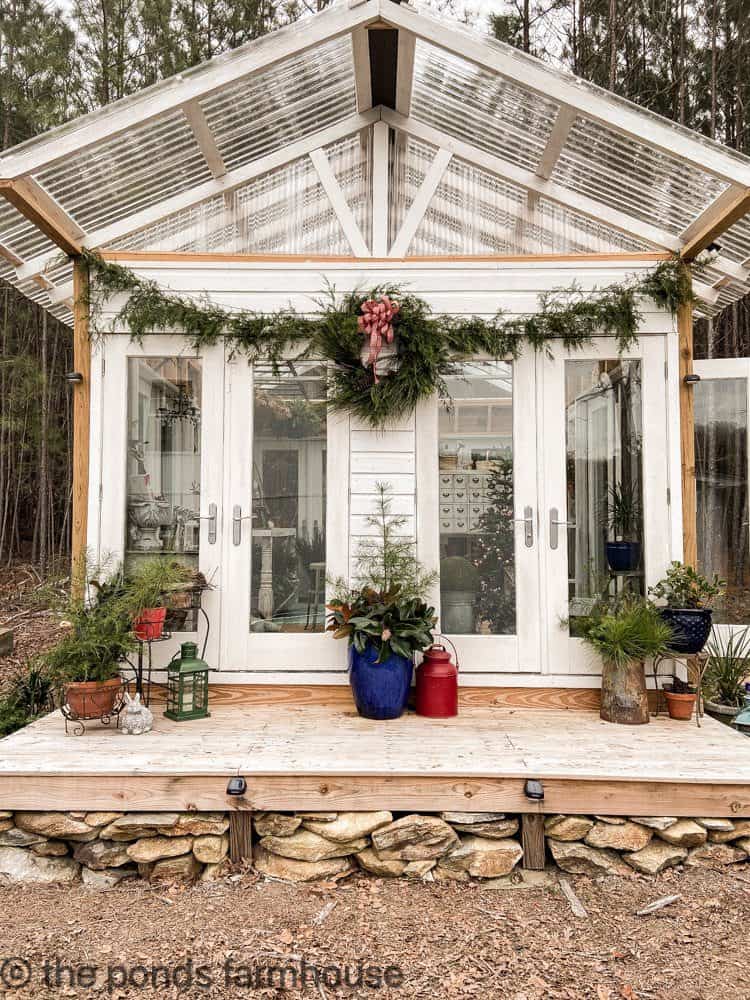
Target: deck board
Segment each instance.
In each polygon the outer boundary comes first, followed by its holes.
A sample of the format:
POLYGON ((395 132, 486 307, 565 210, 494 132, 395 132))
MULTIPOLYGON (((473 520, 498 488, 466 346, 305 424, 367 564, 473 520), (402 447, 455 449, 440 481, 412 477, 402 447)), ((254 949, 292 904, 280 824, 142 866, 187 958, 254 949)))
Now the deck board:
POLYGON ((463 709, 458 719, 430 720, 411 715, 387 723, 361 719, 347 705, 237 705, 217 707, 209 719, 177 724, 156 713, 154 731, 143 737, 130 737, 95 725, 82 737, 65 736, 61 716, 52 714, 0 742, 0 778, 14 776, 54 777, 61 776, 224 776, 228 775, 378 777, 537 778, 594 781, 624 781, 750 785, 750 740, 708 718, 701 727, 660 717, 639 728, 603 723, 594 712, 567 710, 535 710, 475 707, 463 709))

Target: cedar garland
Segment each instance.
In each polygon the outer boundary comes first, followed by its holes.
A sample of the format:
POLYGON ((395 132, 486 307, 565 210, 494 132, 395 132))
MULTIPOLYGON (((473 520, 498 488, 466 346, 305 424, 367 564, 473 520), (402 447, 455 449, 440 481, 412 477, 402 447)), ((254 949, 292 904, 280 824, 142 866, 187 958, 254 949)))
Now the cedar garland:
POLYGON ((576 285, 539 296, 539 311, 528 316, 505 319, 499 311, 492 319, 433 315, 425 301, 394 286, 378 286, 366 295, 356 291, 338 298, 332 288, 314 315, 302 315, 290 308, 267 314, 244 310, 230 311, 212 303, 164 290, 156 282, 138 277, 132 270, 86 250, 83 256, 90 270, 92 334, 101 333, 96 322, 103 303, 119 293, 129 297, 117 316, 137 342, 152 332, 182 331, 196 351, 224 340, 233 352, 245 353, 250 362, 264 361, 277 370, 285 359, 322 358, 329 362, 328 404, 332 409, 347 411, 378 427, 413 411, 419 401, 434 394, 446 394, 446 377, 455 372, 457 358, 481 355, 493 358, 519 357, 524 345, 549 352, 555 341, 570 349, 582 349, 595 336, 613 336, 620 353, 635 343, 641 318, 637 298, 646 296, 674 315, 680 305, 694 301, 689 268, 677 258, 662 261, 644 275, 586 293, 576 285), (372 369, 362 363, 364 339, 357 322, 363 300, 387 295, 399 303, 393 355, 385 358, 376 383, 372 369))

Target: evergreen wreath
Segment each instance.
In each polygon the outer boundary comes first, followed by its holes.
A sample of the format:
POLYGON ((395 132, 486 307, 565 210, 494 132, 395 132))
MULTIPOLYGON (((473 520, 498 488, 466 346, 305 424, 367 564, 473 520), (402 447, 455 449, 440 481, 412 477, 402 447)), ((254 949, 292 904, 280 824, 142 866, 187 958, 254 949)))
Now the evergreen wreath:
POLYGON ((595 336, 614 337, 619 353, 634 345, 641 318, 638 297, 648 297, 673 314, 694 300, 689 268, 677 258, 661 261, 653 269, 630 280, 585 293, 577 285, 540 295, 537 313, 506 319, 499 312, 492 318, 433 315, 425 301, 394 286, 377 286, 367 295, 355 291, 339 297, 332 288, 314 315, 304 315, 290 308, 267 314, 246 310, 227 310, 213 303, 172 292, 118 264, 105 261, 100 255, 87 250, 82 257, 89 270, 88 296, 92 334, 103 333, 97 321, 103 303, 119 293, 129 297, 115 318, 128 327, 132 339, 139 342, 150 333, 181 330, 196 351, 225 340, 232 351, 246 354, 249 362, 266 361, 277 372, 284 361, 318 357, 329 362, 328 403, 333 410, 348 411, 376 428, 413 411, 419 401, 436 393, 447 396, 446 377, 457 372, 457 360, 481 354, 493 359, 518 358, 525 344, 550 353, 553 343, 580 350, 595 336), (363 311, 386 298, 399 306, 392 318, 393 336, 392 351, 381 364, 364 362, 363 311))

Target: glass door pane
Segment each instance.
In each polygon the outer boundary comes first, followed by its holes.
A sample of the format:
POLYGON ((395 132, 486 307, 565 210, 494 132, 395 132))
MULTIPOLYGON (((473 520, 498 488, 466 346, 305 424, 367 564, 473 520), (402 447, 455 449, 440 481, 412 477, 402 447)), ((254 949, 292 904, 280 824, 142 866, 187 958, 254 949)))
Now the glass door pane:
POLYGON ((253 397, 251 602, 250 628, 255 632, 321 632, 325 628, 327 415, 325 369, 319 362, 293 362, 275 373, 270 366, 254 366, 253 397))
POLYGON ((642 477, 642 437, 641 360, 611 359, 565 361, 566 484, 568 524, 551 525, 567 543, 570 628, 575 633, 575 618, 588 612, 595 600, 630 592, 644 594, 642 548, 643 528, 642 477))
POLYGON ((128 361, 128 383, 125 569, 154 557, 171 557, 198 568, 200 529, 201 461, 202 361, 197 358, 172 357, 131 357, 128 361))
POLYGON ((515 538, 513 476, 513 365, 505 362, 469 362, 461 364, 457 376, 448 380, 450 405, 441 407, 439 422, 440 580, 441 628, 449 635, 513 635, 516 631, 515 538))
POLYGON ((748 549, 748 384, 746 378, 703 378, 694 388, 698 560, 700 572, 707 574, 716 573, 728 583, 725 597, 714 605, 715 623, 746 625, 750 619, 750 555, 748 549))

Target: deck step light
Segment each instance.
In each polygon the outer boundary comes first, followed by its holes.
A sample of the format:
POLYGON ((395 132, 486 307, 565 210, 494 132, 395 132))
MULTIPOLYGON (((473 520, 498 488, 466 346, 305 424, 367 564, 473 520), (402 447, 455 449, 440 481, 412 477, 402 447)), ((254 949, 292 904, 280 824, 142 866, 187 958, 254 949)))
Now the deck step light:
POLYGON ((197 656, 197 645, 192 642, 181 643, 180 653, 175 655, 167 667, 167 708, 163 715, 175 721, 183 721, 208 717, 208 664, 197 656))
POLYGON ((238 775, 230 778, 227 786, 226 793, 229 796, 243 796, 247 790, 247 783, 244 777, 238 775))
POLYGON ((524 791, 527 798, 534 800, 540 801, 544 799, 544 791, 542 783, 537 780, 530 779, 526 781, 524 791))

